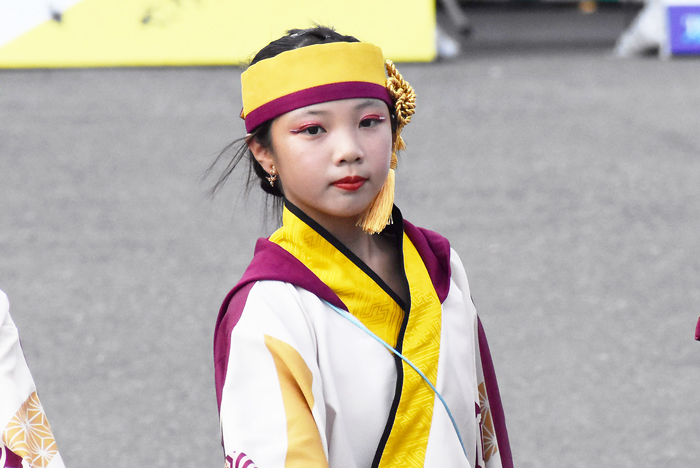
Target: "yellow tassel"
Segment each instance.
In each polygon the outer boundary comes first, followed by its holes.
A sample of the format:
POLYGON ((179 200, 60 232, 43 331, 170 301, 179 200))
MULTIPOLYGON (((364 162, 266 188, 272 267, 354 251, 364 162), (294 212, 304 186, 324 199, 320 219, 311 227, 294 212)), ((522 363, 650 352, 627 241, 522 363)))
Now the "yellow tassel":
POLYGON ((405 81, 391 61, 387 60, 385 65, 388 75, 386 86, 394 101, 397 120, 397 128, 393 142, 389 173, 385 182, 380 191, 357 224, 367 233, 374 234, 381 232, 386 226, 393 223, 392 214, 394 201, 395 181, 395 170, 397 166, 397 152, 406 148, 405 142, 401 136, 402 128, 411 121, 411 117, 415 112, 415 94, 412 87, 405 81))
POLYGON ((390 169, 386 180, 380 191, 357 224, 366 232, 370 234, 376 234, 382 231, 385 227, 393 222, 391 215, 394 202, 395 178, 395 169, 390 169))

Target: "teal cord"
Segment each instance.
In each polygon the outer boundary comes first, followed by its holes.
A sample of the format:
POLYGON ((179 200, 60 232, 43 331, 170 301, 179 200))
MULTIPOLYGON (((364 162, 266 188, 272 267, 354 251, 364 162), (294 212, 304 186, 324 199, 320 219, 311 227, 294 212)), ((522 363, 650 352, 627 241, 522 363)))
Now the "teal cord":
POLYGON ((459 430, 455 419, 442 395, 438 391, 423 372, 415 366, 412 362, 370 330, 355 317, 348 312, 333 305, 334 304, 327 303, 332 309, 355 325, 381 344, 388 350, 401 359, 417 372, 422 379, 426 382, 441 402, 448 414, 455 430, 464 454, 468 459, 467 453, 459 430))

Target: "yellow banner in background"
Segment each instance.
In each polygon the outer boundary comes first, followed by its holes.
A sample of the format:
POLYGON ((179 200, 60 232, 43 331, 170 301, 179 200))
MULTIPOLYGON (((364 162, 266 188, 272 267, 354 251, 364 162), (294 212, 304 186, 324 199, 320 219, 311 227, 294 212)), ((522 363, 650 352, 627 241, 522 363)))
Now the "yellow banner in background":
MULTIPOLYGON (((288 29, 310 27, 316 24, 333 26, 338 31, 378 45, 382 48, 386 57, 396 61, 429 61, 435 58, 435 0, 293 0, 81 0, 63 11, 54 11, 48 19, 0 45, 0 68, 108 67, 115 66, 155 66, 234 65, 247 62, 259 49, 280 36, 288 29)), ((15 21, 9 16, 21 14, 21 6, 4 15, 0 23, 15 21)))

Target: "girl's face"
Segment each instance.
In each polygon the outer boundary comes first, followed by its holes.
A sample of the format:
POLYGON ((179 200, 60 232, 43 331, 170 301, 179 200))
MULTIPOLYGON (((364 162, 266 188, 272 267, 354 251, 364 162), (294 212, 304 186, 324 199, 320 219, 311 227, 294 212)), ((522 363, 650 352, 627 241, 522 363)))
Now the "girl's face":
POLYGON ((277 118, 271 125, 272 147, 267 150, 252 140, 250 146, 254 155, 263 168, 269 173, 273 164, 279 175, 286 198, 312 218, 331 231, 333 227, 350 224, 354 225, 378 193, 388 176, 392 145, 390 114, 387 105, 379 99, 361 98, 326 102, 294 110, 277 118))

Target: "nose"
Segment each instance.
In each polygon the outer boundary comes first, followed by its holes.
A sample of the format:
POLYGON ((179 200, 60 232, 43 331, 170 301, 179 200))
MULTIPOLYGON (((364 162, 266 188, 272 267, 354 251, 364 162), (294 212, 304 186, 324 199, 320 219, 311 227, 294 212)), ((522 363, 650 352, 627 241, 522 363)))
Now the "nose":
POLYGON ((335 165, 347 164, 352 164, 362 161, 364 154, 358 136, 352 131, 344 131, 336 133, 336 140, 334 144, 335 165))

